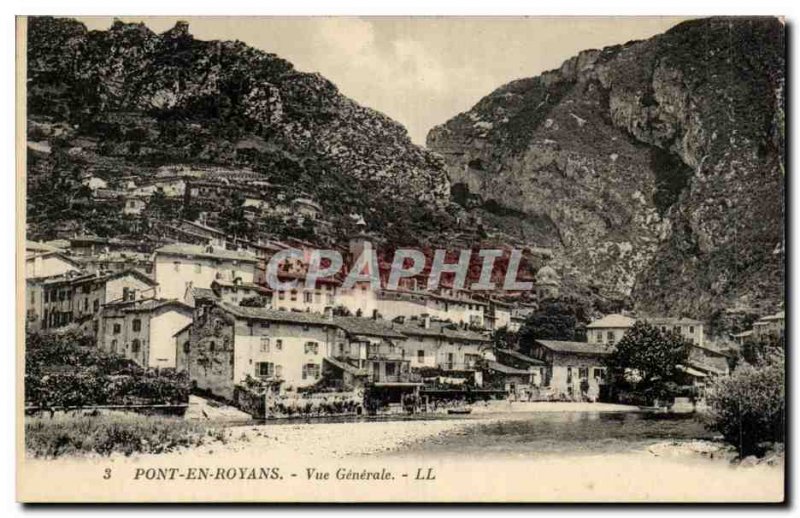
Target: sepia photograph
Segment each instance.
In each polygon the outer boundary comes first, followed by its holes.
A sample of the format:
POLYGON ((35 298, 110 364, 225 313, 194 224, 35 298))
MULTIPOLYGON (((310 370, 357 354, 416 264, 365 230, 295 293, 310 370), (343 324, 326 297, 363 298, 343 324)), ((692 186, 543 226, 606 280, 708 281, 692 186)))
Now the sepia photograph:
POLYGON ((17 499, 22 502, 489 503, 786 503, 786 319, 786 20, 780 16, 360 16, 18 16, 16 20, 17 148, 17 499))

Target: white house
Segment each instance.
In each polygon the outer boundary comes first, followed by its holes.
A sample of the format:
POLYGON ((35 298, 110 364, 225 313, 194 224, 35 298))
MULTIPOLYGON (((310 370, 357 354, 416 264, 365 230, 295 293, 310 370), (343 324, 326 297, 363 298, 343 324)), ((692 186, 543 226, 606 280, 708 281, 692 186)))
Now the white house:
POLYGON ((189 287, 210 288, 213 281, 220 280, 232 282, 239 278, 241 283, 253 283, 258 259, 252 254, 224 249, 217 247, 177 243, 158 248, 154 254, 154 277, 160 288, 160 296, 166 298, 183 299, 189 287))

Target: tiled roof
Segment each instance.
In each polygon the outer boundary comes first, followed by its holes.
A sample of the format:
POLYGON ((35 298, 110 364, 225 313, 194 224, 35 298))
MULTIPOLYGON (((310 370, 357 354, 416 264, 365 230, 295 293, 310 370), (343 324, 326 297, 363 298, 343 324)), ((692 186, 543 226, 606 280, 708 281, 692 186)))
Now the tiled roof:
POLYGON ((461 341, 471 341, 490 342, 489 338, 479 333, 472 331, 460 329, 451 329, 451 323, 431 322, 430 328, 424 328, 418 320, 417 325, 411 324, 395 324, 394 329, 406 335, 415 336, 444 337, 450 340, 461 341))
POLYGON ((305 312, 283 311, 265 308, 237 306, 226 302, 221 302, 217 304, 226 311, 241 318, 284 322, 301 324, 329 326, 334 325, 333 321, 317 313, 305 312))
POLYGON ((212 290, 208 288, 192 287, 192 296, 196 299, 204 299, 215 300, 218 298, 216 294, 212 290))
POLYGON ((497 348, 497 352, 508 355, 518 360, 523 361, 529 363, 533 365, 544 365, 544 362, 538 359, 530 357, 521 353, 520 352, 508 349, 497 348))
POLYGON ((156 250, 156 254, 165 254, 183 256, 188 256, 205 257, 217 259, 242 261, 245 262, 257 262, 257 256, 243 252, 228 250, 223 248, 181 243, 166 245, 161 247, 156 250))
POLYGON ((579 354, 602 355, 607 355, 612 352, 602 344, 595 344, 583 342, 548 340, 536 340, 537 343, 550 350, 556 352, 579 354))
POLYGON ((702 321, 696 320, 689 318, 683 317, 679 318, 671 317, 645 317, 640 319, 641 320, 653 325, 701 325, 704 323, 702 321))
POLYGON ((516 368, 502 364, 498 362, 494 361, 488 361, 487 365, 489 369, 505 374, 509 374, 526 375, 530 373, 525 370, 516 368))
POLYGON ((105 304, 105 308, 128 312, 150 312, 166 306, 173 306, 187 311, 192 312, 193 308, 182 302, 176 299, 154 299, 141 299, 133 301, 122 301, 105 304))
POLYGON ((633 326, 635 319, 619 314, 610 314, 612 315, 607 315, 600 319, 592 322, 587 325, 587 328, 627 328, 633 326))
POLYGON ((354 335, 375 336, 389 338, 406 339, 405 335, 400 333, 384 321, 367 318, 353 317, 344 317, 334 316, 333 323, 347 332, 354 335))

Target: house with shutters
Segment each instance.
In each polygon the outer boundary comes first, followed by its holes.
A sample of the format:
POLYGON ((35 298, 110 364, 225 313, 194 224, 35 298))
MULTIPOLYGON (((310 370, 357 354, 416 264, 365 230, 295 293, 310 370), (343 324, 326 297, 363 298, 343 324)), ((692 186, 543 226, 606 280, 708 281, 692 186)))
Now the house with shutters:
POLYGON ((183 299, 189 287, 210 288, 214 280, 233 282, 239 279, 243 283, 253 283, 258 260, 255 255, 245 252, 229 250, 211 245, 196 245, 181 243, 176 243, 157 248, 154 254, 154 277, 160 288, 159 296, 170 299, 183 299))
POLYGON ((530 356, 544 362, 546 366, 544 374, 543 386, 548 387, 555 397, 561 397, 573 400, 597 400, 599 396, 600 386, 606 383, 607 377, 607 369, 605 365, 605 360, 611 352, 611 348, 603 344, 582 342, 547 340, 534 340, 530 348, 530 356))
POLYGON ((192 308, 177 300, 151 298, 143 299, 123 300, 106 304, 101 315, 97 344, 100 349, 125 357, 146 368, 176 368, 176 360, 175 334, 192 322, 192 308))

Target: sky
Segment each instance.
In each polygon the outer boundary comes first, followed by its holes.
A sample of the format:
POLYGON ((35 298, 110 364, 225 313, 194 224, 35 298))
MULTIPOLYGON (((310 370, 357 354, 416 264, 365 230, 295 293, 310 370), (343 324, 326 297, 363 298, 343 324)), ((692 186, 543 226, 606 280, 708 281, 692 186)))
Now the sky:
MULTIPOLYGON (((344 17, 121 17, 126 22, 143 22, 156 32, 168 31, 180 18, 189 21, 191 33, 198 39, 240 40, 254 47, 279 55, 303 72, 318 72, 336 84, 343 94, 396 120, 405 126, 414 142, 423 146, 429 129, 469 109, 484 96, 505 83, 555 68, 580 51, 652 37, 683 21, 686 17, 585 17, 579 18, 535 17, 380 17, 366 18, 344 17)), ((114 19, 108 17, 79 17, 90 29, 108 29, 114 19)))

